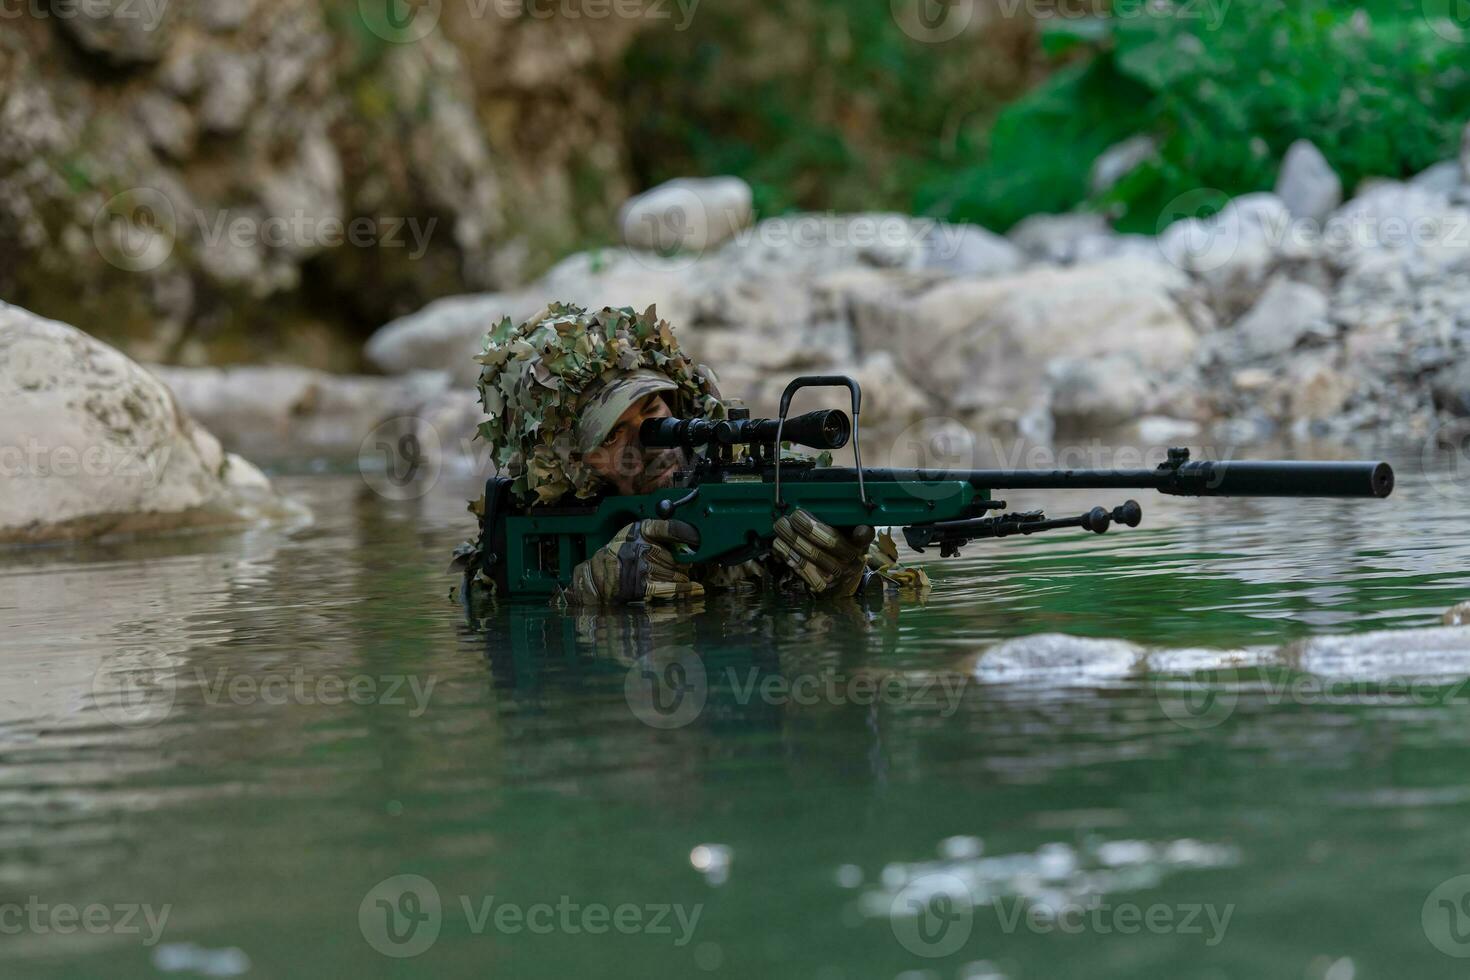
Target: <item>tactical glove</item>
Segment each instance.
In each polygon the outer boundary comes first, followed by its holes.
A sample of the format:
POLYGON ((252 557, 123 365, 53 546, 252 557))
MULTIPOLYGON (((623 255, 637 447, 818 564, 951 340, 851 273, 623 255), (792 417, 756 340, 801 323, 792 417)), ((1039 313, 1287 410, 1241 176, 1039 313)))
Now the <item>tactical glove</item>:
POLYGON ((773 525, 776 537, 772 547, 773 553, 794 572, 815 596, 850 596, 855 594, 863 583, 866 571, 868 546, 872 538, 872 528, 864 528, 866 541, 845 536, 802 509, 778 519, 773 525))
POLYGON ((692 580, 675 561, 671 549, 683 545, 698 546, 699 533, 691 524, 676 520, 644 520, 630 524, 613 537, 608 543, 574 569, 569 594, 569 601, 581 605, 625 604, 704 595, 704 586, 692 580))

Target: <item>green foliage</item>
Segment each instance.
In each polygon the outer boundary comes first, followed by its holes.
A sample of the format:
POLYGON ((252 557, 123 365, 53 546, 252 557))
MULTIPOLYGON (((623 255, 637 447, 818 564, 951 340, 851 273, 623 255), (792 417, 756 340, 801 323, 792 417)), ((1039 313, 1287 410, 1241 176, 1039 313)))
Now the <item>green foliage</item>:
POLYGON ((1088 61, 1065 69, 1006 109, 995 123, 988 156, 973 167, 940 178, 921 188, 916 203, 923 211, 1004 229, 1027 214, 1082 205, 1109 211, 1123 230, 1154 232, 1171 199, 1192 190, 1211 187, 1232 195, 1271 187, 1286 149, 1296 138, 1311 138, 1350 187, 1367 176, 1406 176, 1452 154, 1470 107, 1470 35, 1458 42, 1439 35, 1417 4, 1388 0, 1357 10, 1323 0, 1277 1, 1230 5, 1218 19, 1201 3, 1163 16, 1130 6, 1135 15, 1089 19, 1048 34, 1042 42, 1049 51, 1090 51, 1088 61), (1103 195, 1089 199, 1085 180, 1091 162, 1105 146, 1140 131, 1159 138, 1160 153, 1103 195))
POLYGON ((1039 22, 1003 16, 945 43, 925 44, 902 33, 886 4, 859 0, 800 0, 771 12, 749 0, 703 7, 687 33, 652 32, 632 48, 623 77, 635 172, 643 185, 690 173, 734 173, 750 181, 763 214, 795 208, 854 210, 897 208, 1004 229, 1028 214, 1090 207, 1116 215, 1120 229, 1153 232, 1169 201, 1193 189, 1215 188, 1229 196, 1272 186, 1285 150, 1298 137, 1313 140, 1350 188, 1366 176, 1404 176, 1451 155, 1470 107, 1470 35, 1457 42, 1447 21, 1432 25, 1420 0, 1373 0, 1352 7, 1332 0, 1161 0, 1112 0, 1111 16, 1052 16, 1039 22), (1092 162, 1106 147, 1142 131, 1159 139, 1159 153, 1104 194, 1090 198, 1086 179, 1092 162))
POLYGON ((768 214, 795 208, 854 211, 885 207, 908 208, 915 185, 944 175, 977 156, 996 112, 1037 78, 1036 68, 1044 63, 1031 21, 1012 18, 941 44, 925 44, 903 33, 884 0, 794 0, 777 6, 749 0, 702 5, 687 31, 647 31, 628 53, 619 85, 630 132, 628 142, 637 181, 647 186, 678 175, 727 173, 742 176, 753 186, 759 211, 768 214))

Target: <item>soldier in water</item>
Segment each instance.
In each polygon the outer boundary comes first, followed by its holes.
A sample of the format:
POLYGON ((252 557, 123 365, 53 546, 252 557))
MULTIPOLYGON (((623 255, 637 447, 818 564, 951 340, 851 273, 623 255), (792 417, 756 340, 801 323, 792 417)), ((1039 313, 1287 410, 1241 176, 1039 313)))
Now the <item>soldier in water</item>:
MULTIPOLYGON (((673 484, 690 464, 683 450, 643 447, 639 434, 643 421, 669 416, 723 418, 727 412, 712 371, 682 353, 667 322, 658 319, 652 308, 640 314, 625 308, 594 311, 555 303, 518 327, 507 318, 489 332, 477 361, 483 366, 478 387, 487 418, 478 431, 489 443, 501 474, 513 480, 511 491, 518 506, 531 508, 612 494, 640 494, 673 484)), ((815 596, 848 596, 880 585, 928 587, 922 571, 898 567, 892 540, 885 535, 871 546, 862 546, 800 509, 775 521, 776 537, 768 554, 732 567, 680 564, 674 559, 678 548, 698 542, 696 529, 680 520, 635 520, 574 569, 566 599, 578 605, 622 604, 700 596, 707 590, 751 586, 802 589, 815 596)), ((456 553, 459 561, 479 570, 480 542, 469 542, 456 553)), ((482 571, 468 583, 473 590, 494 588, 482 571)))

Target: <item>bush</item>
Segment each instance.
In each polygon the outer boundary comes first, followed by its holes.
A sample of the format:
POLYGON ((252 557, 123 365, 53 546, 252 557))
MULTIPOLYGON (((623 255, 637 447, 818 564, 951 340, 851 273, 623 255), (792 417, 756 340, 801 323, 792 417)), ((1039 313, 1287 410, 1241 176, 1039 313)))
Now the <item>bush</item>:
POLYGON ((1298 137, 1312 139, 1350 188, 1366 176, 1404 177, 1453 154, 1470 105, 1470 34, 1461 42, 1440 36, 1415 2, 1385 2, 1355 10, 1319 0, 1268 3, 1230 4, 1221 22, 1211 23, 1203 4, 1193 3, 1194 17, 1128 8, 1140 14, 1064 22, 1045 34, 1043 43, 1054 52, 1088 51, 1086 60, 1063 69, 1001 113, 991 135, 988 155, 979 165, 932 180, 919 190, 913 203, 927 213, 979 222, 1003 230, 1027 214, 1082 206, 1110 211, 1121 229, 1153 233, 1170 200, 1189 191, 1208 187, 1232 195, 1272 187, 1285 149, 1298 137), (1088 196, 1087 175, 1091 162, 1107 145, 1141 131, 1159 139, 1160 153, 1099 197, 1088 196))

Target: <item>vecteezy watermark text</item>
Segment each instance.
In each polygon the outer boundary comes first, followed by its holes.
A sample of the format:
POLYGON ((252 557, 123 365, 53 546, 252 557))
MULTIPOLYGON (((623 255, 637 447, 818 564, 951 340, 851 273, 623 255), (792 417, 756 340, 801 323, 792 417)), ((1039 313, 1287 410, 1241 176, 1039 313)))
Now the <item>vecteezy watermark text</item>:
MULTIPOLYGON (((1235 909, 1235 904, 1114 902, 1095 894, 1084 898, 1038 901, 1016 896, 1003 896, 984 902, 993 910, 998 928, 1006 936, 1022 931, 1040 935, 1091 933, 1098 936, 1151 934, 1202 937, 1205 947, 1215 947, 1224 939, 1235 909)), ((913 879, 893 897, 888 914, 894 936, 907 951, 925 958, 940 958, 955 954, 966 947, 976 926, 976 900, 964 878, 949 871, 934 871, 913 879)))
POLYGON ((171 903, 156 907, 146 903, 92 903, 80 906, 66 902, 48 903, 33 895, 22 902, 0 902, 0 935, 45 934, 69 935, 81 932, 96 935, 141 936, 143 947, 153 947, 161 938, 172 910, 171 903))
POLYGON ((0 0, 0 20, 9 20, 27 16, 38 19, 70 20, 84 17, 92 20, 139 21, 145 30, 154 30, 161 24, 171 0, 0 0))
POLYGON ((304 665, 277 671, 240 672, 221 667, 211 671, 199 666, 187 671, 143 649, 125 648, 101 662, 93 678, 93 703, 106 719, 122 727, 139 728, 156 725, 171 714, 182 688, 193 688, 205 706, 308 706, 375 705, 407 708, 410 718, 420 718, 427 712, 438 678, 404 674, 347 674, 309 671, 304 665))
POLYGON ((672 729, 688 725, 702 714, 713 690, 722 691, 722 704, 743 707, 755 704, 774 706, 913 706, 932 709, 945 719, 956 712, 970 678, 960 673, 913 674, 824 671, 796 674, 779 674, 756 667, 727 667, 710 675, 698 653, 687 651, 666 653, 656 662, 641 660, 631 665, 625 678, 624 697, 635 716, 653 728, 672 729))
POLYGON ((504 21, 527 19, 538 21, 560 20, 573 21, 638 20, 656 22, 672 22, 674 31, 683 32, 691 23, 701 0, 358 0, 358 9, 363 23, 370 32, 391 43, 408 44, 422 40, 437 28, 448 3, 460 2, 462 15, 475 22, 494 18, 504 21))
POLYGON ((689 945, 703 913, 703 904, 582 902, 564 894, 553 901, 522 902, 508 901, 501 896, 460 894, 447 911, 435 884, 423 876, 408 874, 388 878, 371 888, 359 905, 358 920, 363 938, 378 952, 394 958, 410 958, 426 952, 437 940, 447 912, 459 914, 470 934, 550 936, 555 935, 646 935, 669 940, 676 948, 689 945))
POLYGON ((167 445, 148 452, 134 451, 110 444, 97 444, 80 448, 69 445, 49 445, 29 436, 24 444, 0 445, 0 479, 42 479, 50 477, 104 477, 117 480, 139 480, 146 489, 158 486, 171 456, 171 450, 167 445))
POLYGON ((213 251, 225 247, 247 251, 269 249, 311 253, 343 247, 407 250, 408 260, 417 261, 427 253, 439 219, 389 215, 346 217, 297 209, 272 214, 226 209, 211 212, 198 207, 181 215, 169 197, 154 187, 138 187, 123 191, 104 203, 93 218, 93 241, 100 255, 113 266, 129 272, 146 272, 160 267, 172 254, 187 220, 202 246, 213 251))

